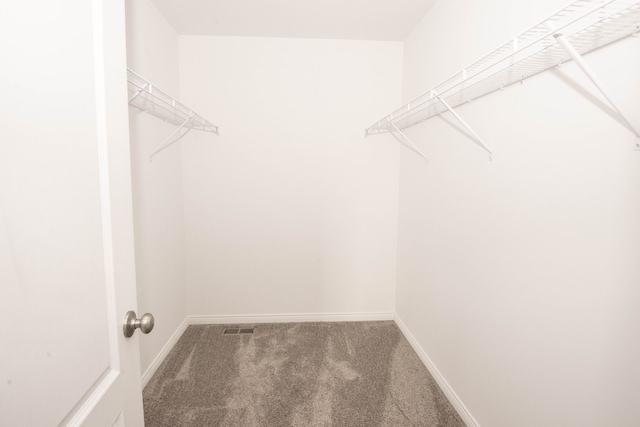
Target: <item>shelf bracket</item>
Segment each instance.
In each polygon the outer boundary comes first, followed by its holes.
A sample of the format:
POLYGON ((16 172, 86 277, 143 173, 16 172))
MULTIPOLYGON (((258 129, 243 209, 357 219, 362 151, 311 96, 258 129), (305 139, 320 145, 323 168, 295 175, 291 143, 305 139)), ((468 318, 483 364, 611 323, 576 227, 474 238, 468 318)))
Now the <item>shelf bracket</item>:
POLYGON ((173 138, 188 122, 192 120, 192 117, 189 117, 167 138, 154 150, 150 156, 150 161, 154 155, 176 142, 186 135, 192 128, 188 128, 186 132, 185 132, 177 138, 173 140, 173 138))
POLYGON ((640 150, 640 130, 633 126, 613 100, 608 96, 599 78, 585 61, 582 56, 566 38, 560 33, 556 33, 552 35, 560 45, 569 55, 596 87, 617 113, 629 130, 635 134, 636 138, 636 142, 635 144, 636 150, 640 150))
POLYGON ((447 109, 455 118, 473 137, 491 156, 492 154, 492 150, 483 140, 457 113, 441 96, 434 91, 432 91, 432 96, 435 96, 447 109))
MULTIPOLYGON (((385 120, 389 123, 389 124, 400 136, 403 141, 410 145, 410 147, 426 161, 428 162, 428 160, 425 154, 406 136, 393 122, 388 119, 385 120)), ((393 135, 393 130, 391 132, 393 135)))
POLYGON ((131 104, 133 100, 146 90, 146 88, 150 86, 150 83, 148 82, 146 83, 145 83, 143 87, 136 93, 134 95, 131 99, 129 99, 128 103, 131 104))

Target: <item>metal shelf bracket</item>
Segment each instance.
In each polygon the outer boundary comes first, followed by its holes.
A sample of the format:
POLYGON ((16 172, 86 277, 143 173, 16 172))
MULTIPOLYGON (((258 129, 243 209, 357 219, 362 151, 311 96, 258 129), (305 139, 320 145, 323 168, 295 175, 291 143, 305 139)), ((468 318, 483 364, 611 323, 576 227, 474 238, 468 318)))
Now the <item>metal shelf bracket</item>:
POLYGON ((138 90, 128 102, 130 104, 141 94, 148 88, 151 90, 151 84, 148 82, 146 82, 143 86, 143 87, 138 90))
POLYGON ((448 103, 438 94, 434 91, 432 91, 432 96, 436 97, 447 109, 454 117, 473 137, 491 156, 492 154, 492 150, 474 130, 466 123, 448 103))
MULTIPOLYGON (((636 150, 640 150, 640 130, 634 126, 620 108, 607 93, 599 78, 582 56, 566 38, 562 33, 556 33, 552 35, 558 43, 570 56, 573 60, 595 86, 617 113, 629 130, 635 134, 636 138, 636 142, 635 144, 636 150)), ((550 21, 547 25, 550 30, 554 31, 553 25, 550 21)))
POLYGON ((150 160, 152 160, 153 156, 171 145, 179 140, 189 132, 192 128, 187 128, 186 132, 180 135, 178 138, 172 139, 188 122, 192 120, 192 117, 189 117, 168 137, 152 152, 150 156, 150 160))
MULTIPOLYGON (((389 120, 387 120, 389 124, 400 137, 399 139, 403 140, 405 142, 419 155, 426 161, 428 162, 428 159, 424 153, 405 135, 394 123, 389 120)), ((392 130, 392 133, 395 137, 395 132, 394 134, 392 130)))

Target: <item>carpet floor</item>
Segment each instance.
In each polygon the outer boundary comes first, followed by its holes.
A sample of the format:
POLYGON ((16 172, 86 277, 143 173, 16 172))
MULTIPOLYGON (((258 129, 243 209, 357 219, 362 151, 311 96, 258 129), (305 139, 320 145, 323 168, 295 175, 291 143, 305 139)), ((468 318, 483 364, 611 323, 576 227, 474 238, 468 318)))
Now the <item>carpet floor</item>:
POLYGON ((297 426, 306 427, 326 426, 343 427, 465 426, 465 425, 393 321, 376 322, 302 323, 242 325, 190 325, 145 388, 143 393, 146 427, 214 426, 243 427, 297 426), (223 329, 233 327, 255 328, 253 334, 248 333, 225 335, 223 329))

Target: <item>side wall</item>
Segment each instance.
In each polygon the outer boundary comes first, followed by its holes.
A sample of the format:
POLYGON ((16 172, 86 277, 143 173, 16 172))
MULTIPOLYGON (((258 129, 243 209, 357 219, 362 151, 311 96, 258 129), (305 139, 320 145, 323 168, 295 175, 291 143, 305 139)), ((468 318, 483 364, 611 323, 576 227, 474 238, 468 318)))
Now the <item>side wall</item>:
MULTIPOLYGON (((494 159, 466 137, 448 113, 406 131, 431 160, 428 165, 410 150, 402 148, 401 162, 396 313, 480 426, 640 426, 640 262, 640 152, 634 150, 634 136, 619 123, 607 104, 572 62, 463 106, 457 111, 494 148, 494 159)), ((551 1, 531 2, 507 0, 440 0, 405 42, 404 99, 408 101, 562 7, 565 2, 551 1)), ((640 112, 640 38, 630 38, 585 56, 626 111, 640 112)), ((630 117, 640 127, 640 115, 630 117)))
MULTIPOLYGON (((182 156, 179 142, 157 154, 151 163, 149 159, 150 152, 175 130, 174 126, 130 106, 130 130, 137 279, 139 316, 148 311, 156 317, 155 331, 140 338, 141 369, 144 374, 187 317, 184 251, 184 222, 182 180, 182 156)), ((170 95, 178 98, 178 36, 149 0, 130 0, 126 2, 128 67, 170 95)))
POLYGON ((187 276, 190 315, 291 315, 392 313, 394 305, 399 148, 394 142, 378 138, 364 139, 364 128, 400 101, 402 72, 402 43, 322 40, 180 36, 180 78, 182 99, 221 128, 221 135, 190 133, 188 142, 183 143, 187 276))

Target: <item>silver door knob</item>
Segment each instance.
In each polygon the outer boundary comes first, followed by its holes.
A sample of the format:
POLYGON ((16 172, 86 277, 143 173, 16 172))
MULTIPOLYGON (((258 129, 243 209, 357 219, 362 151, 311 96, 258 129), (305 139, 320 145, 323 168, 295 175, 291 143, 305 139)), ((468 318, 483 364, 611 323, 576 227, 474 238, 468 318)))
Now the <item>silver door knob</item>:
POLYGON ((154 318, 152 314, 148 313, 144 314, 140 319, 137 319, 135 311, 129 311, 125 316, 124 320, 123 331, 125 337, 130 337, 135 333, 135 329, 139 328, 143 334, 147 334, 153 330, 154 324, 154 318))

